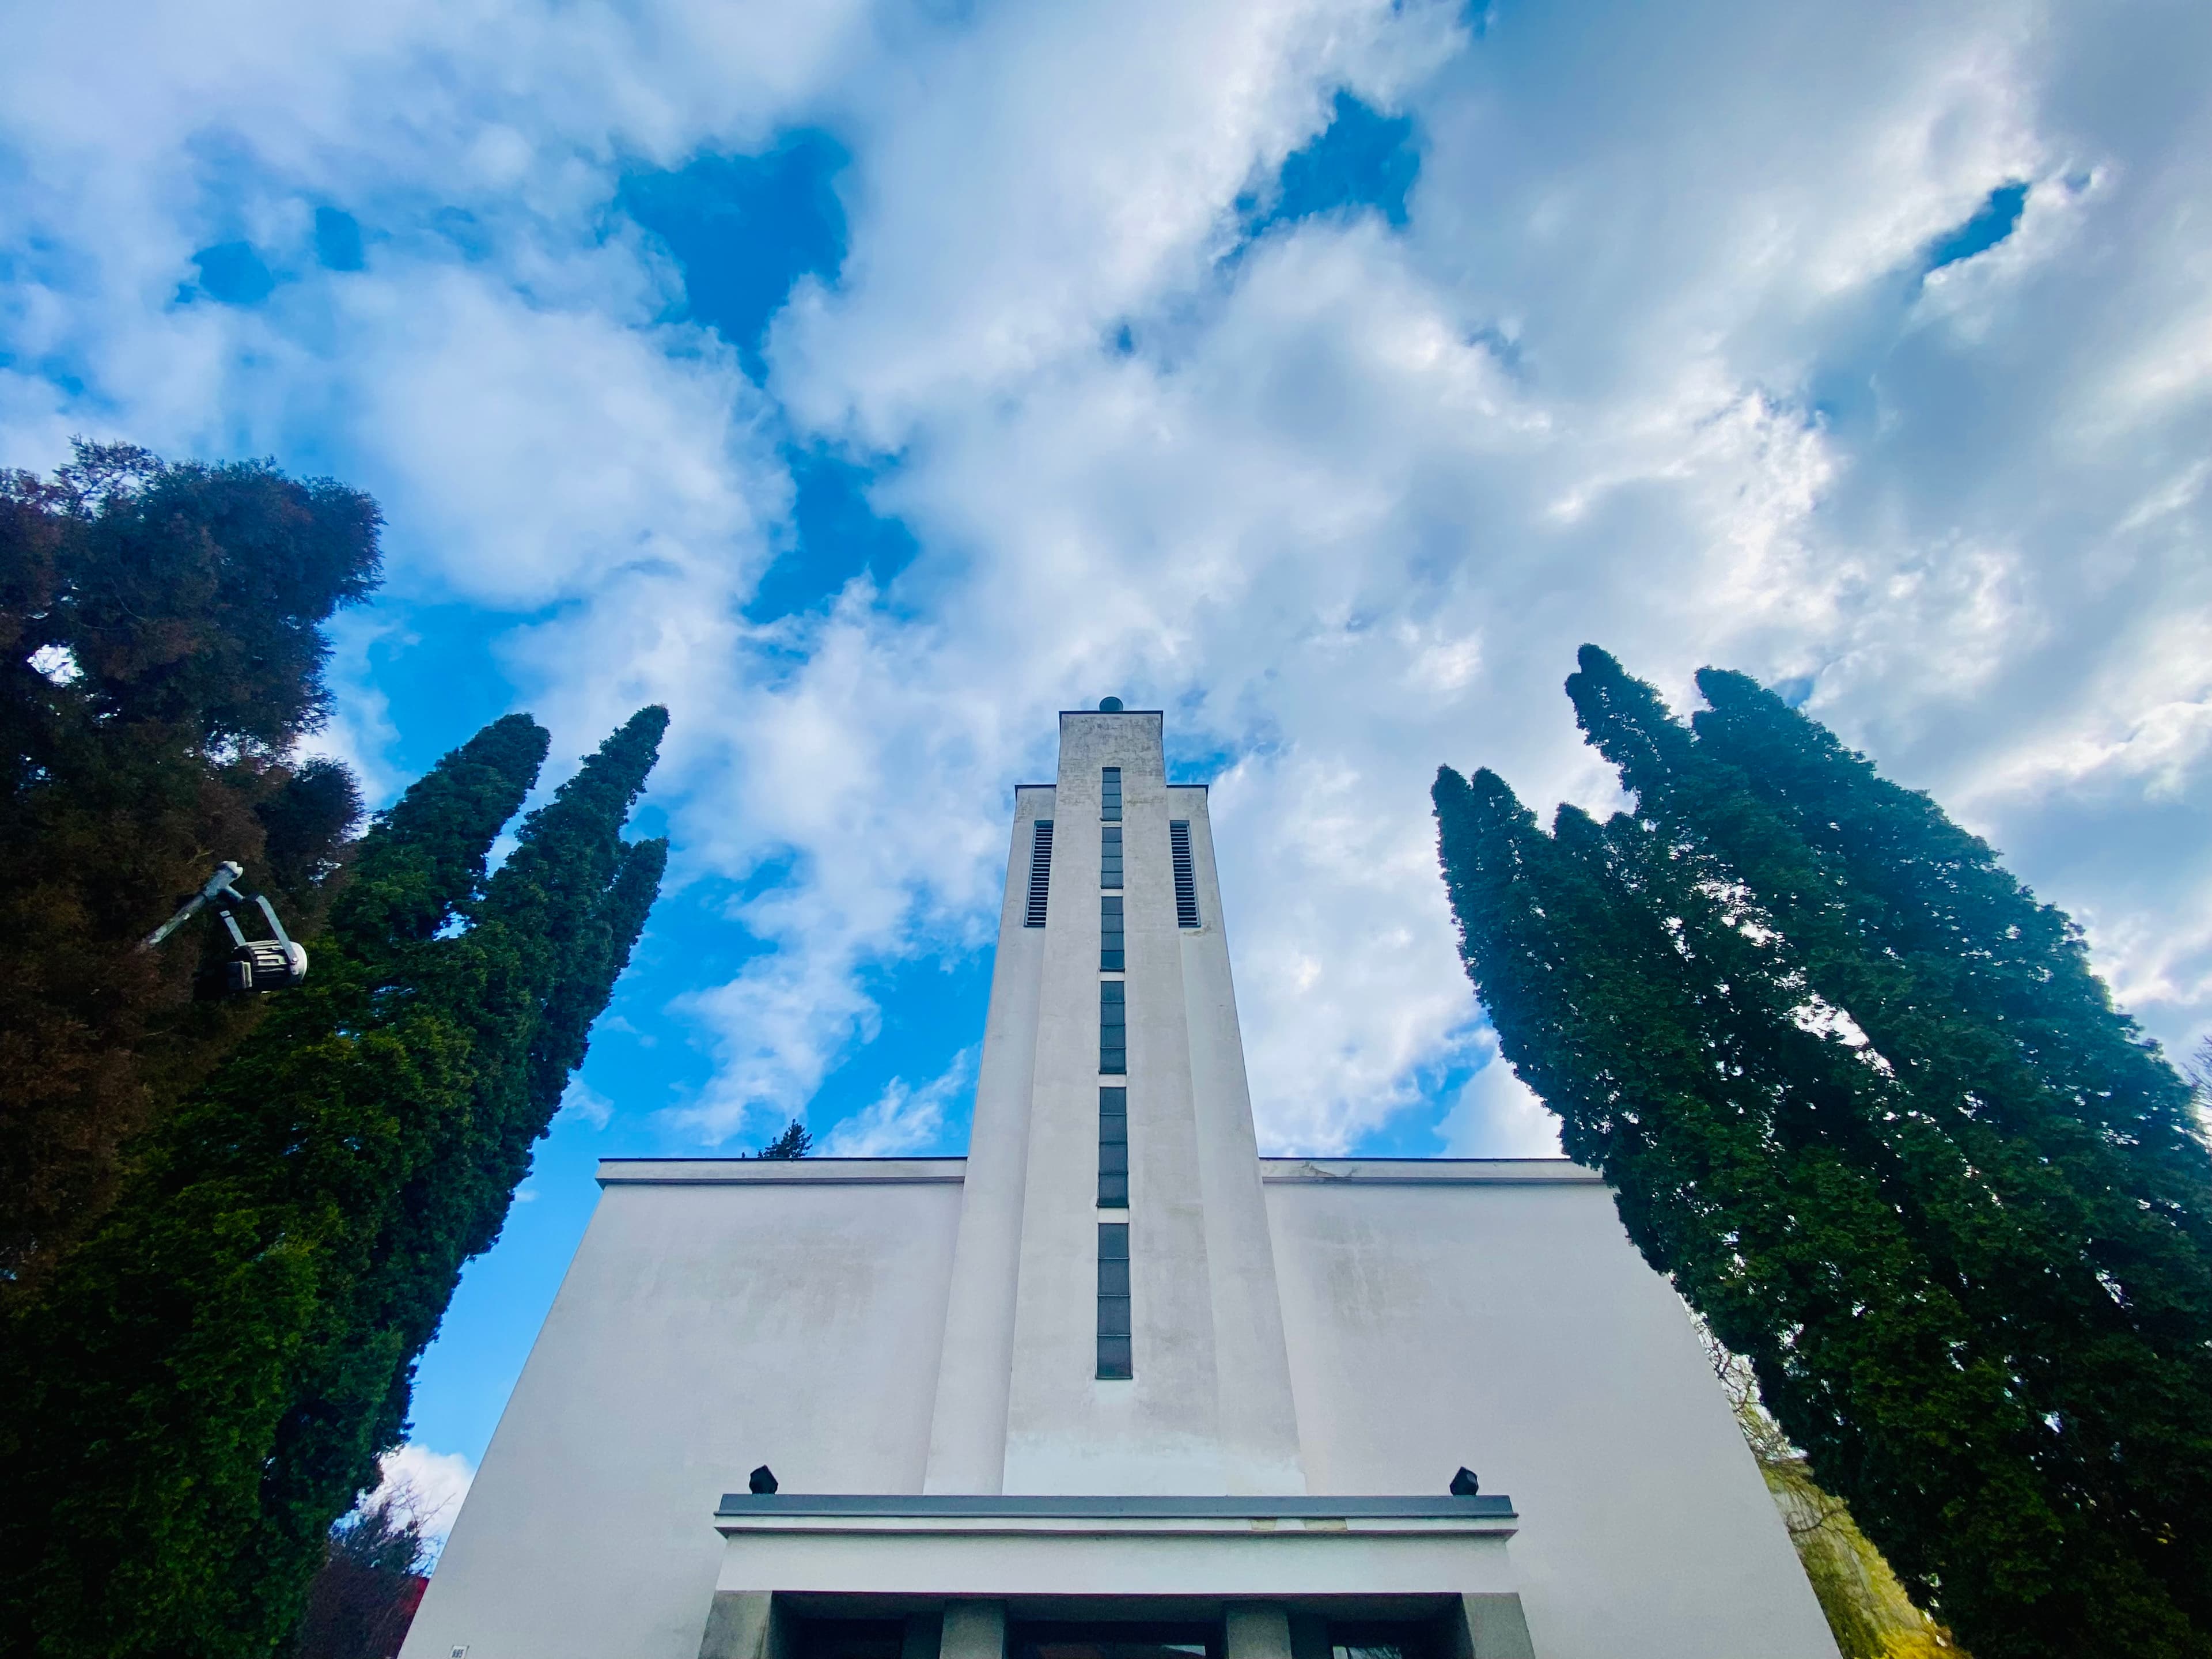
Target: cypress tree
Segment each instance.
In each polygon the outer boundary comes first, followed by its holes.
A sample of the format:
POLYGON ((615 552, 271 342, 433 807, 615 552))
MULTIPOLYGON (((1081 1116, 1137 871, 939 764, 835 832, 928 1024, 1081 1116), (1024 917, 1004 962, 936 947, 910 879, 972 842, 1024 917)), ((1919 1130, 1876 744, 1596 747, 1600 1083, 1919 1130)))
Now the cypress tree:
MULTIPOLYGON (((2063 1001, 2078 1023, 2101 1015, 2106 1101, 2136 1092, 2111 1115, 2165 1136, 2085 1133, 2081 1108, 2026 1085, 2016 1031, 1972 1031, 1971 1000, 1937 991, 1991 969, 1906 910, 1897 836, 1856 839, 1833 799, 1790 799, 1790 769, 1749 744, 1726 758, 1601 653, 1587 649, 1569 689, 1584 727, 1636 796, 1637 810, 1600 830, 1568 808, 1547 837, 1494 777, 1438 777, 1443 857, 1469 969, 1516 1068, 1565 1120, 1566 1150, 1605 1171, 1633 1239, 1756 1370, 1770 1407, 1923 1599, 1935 1601, 1972 1650, 1991 1656, 2054 1654, 2097 1638, 2149 1654, 2203 1654, 2204 1333, 2190 1183, 2206 1162, 2156 1081, 2160 1063, 2093 987, 2069 925, 2045 912, 2036 936, 2081 978, 2020 969, 2015 998, 2063 1001), (1646 1140, 1689 1149, 1680 1159, 1651 1158, 1646 1140)), ((1982 848, 1771 697, 1730 676, 1731 715, 1751 703, 1769 744, 1795 720, 1802 744, 1941 848, 2012 930, 2033 905, 1982 848)), ((2097 1063, 2095 1041, 2046 1066, 2075 1084, 2097 1063)), ((1988 956, 2027 955, 2016 932, 1988 956)), ((2053 1019, 2028 1046, 2054 1049, 2053 1019)))
POLYGON ((653 709, 628 726, 524 828, 516 860, 547 906, 533 910, 502 900, 519 881, 483 878, 490 843, 527 792, 545 752, 545 734, 525 716, 507 716, 443 761, 363 838, 351 883, 315 949, 318 972, 155 1137, 144 1168, 99 1234, 64 1261, 51 1289, 11 1332, 13 1408, 0 1423, 0 1470, 42 1501, 0 1518, 9 1651, 58 1656, 270 1654, 298 1620, 331 1523, 377 1476, 377 1457, 403 1436, 414 1361, 434 1334, 465 1257, 490 1243, 546 1121, 530 1060, 542 1026, 557 1018, 573 1058, 627 958, 656 889, 665 843, 619 841, 665 716, 653 709))
POLYGON ((267 464, 170 465, 136 447, 76 445, 76 460, 49 480, 0 470, 0 863, 9 873, 0 890, 0 1298, 16 1299, 71 1239, 88 1231, 117 1188, 125 1141, 147 1128, 252 1028, 258 1004, 210 1000, 205 927, 151 953, 137 945, 224 858, 239 859, 301 937, 316 931, 327 880, 360 815, 360 800, 343 767, 289 758, 328 714, 324 623, 337 607, 363 599, 379 580, 379 512, 368 497, 328 480, 292 481, 267 464))

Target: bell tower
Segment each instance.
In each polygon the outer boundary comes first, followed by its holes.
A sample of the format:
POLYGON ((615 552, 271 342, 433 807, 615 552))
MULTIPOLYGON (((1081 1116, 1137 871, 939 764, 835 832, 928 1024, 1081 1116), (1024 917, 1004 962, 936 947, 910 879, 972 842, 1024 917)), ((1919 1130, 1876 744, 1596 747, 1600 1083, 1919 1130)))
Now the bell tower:
POLYGON ((1204 788, 1167 782, 1160 715, 1109 701, 1099 711, 1063 713, 1056 781, 1019 788, 933 1424, 926 1491, 947 1493, 1283 1494, 1306 1491, 1204 788))

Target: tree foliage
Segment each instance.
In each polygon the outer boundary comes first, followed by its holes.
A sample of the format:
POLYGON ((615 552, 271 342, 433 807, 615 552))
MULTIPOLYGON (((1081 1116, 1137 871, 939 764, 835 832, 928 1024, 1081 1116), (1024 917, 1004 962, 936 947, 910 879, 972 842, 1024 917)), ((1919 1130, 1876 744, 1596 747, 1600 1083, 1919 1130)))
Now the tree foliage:
POLYGON ((402 1486, 380 1492, 332 1527, 326 1540, 325 1558, 312 1583, 291 1659, 394 1659, 419 1601, 431 1561, 431 1546, 412 1507, 413 1494, 402 1486))
POLYGON ((75 1657, 273 1653, 297 1621, 331 1524, 377 1477, 377 1457, 403 1437, 416 1358, 432 1339, 467 1258, 490 1246, 657 891, 666 843, 623 843, 619 832, 654 760, 666 714, 641 710, 521 826, 516 850, 485 880, 490 844, 534 782, 547 738, 526 715, 507 716, 447 757, 364 836, 305 987, 278 1000, 257 1033, 150 1138, 140 1169, 96 1235, 69 1255, 12 1332, 0 1428, 0 1477, 35 1500, 0 1512, 3 1651, 75 1657))
POLYGON ((792 1120, 779 1134, 762 1147, 758 1154, 759 1158, 772 1159, 796 1159, 809 1157, 812 1146, 812 1135, 798 1120, 792 1120))
POLYGON ((2072 923, 2013 881, 1990 848, 1748 678, 1706 670, 1698 683, 1711 707, 1686 727, 1607 655, 1587 647, 1568 689, 1586 734, 1619 769, 1636 808, 1602 823, 1563 805, 1547 835, 1495 775, 1440 772, 1435 792, 1443 866, 1470 974, 1517 1072, 1561 1118, 1565 1150, 1605 1173, 1632 1238, 1756 1372, 1763 1396, 1823 1487, 1841 1495, 1910 1589, 1985 1659, 2027 1659, 2108 1644, 2142 1656, 2212 1654, 2212 1170, 2184 1082, 2109 1000, 2072 923))
POLYGON ((1967 1659, 1947 1631, 1915 1605, 1886 1560, 1853 1520, 1847 1505, 1819 1486, 1802 1452, 1792 1445, 1764 1406, 1750 1367, 1700 1329, 1702 1341, 1844 1659, 1967 1659))
POLYGON ((368 497, 328 480, 294 482, 267 464, 167 465, 139 448, 78 444, 76 462, 50 480, 0 471, 0 865, 9 873, 0 890, 0 1284, 19 1290, 94 1220, 116 1187, 125 1140, 149 1124, 251 1028, 254 1006, 193 1000, 205 928, 149 954, 137 944, 226 858, 238 860, 303 933, 317 926, 323 887, 360 815, 360 800, 343 767, 288 758, 327 714, 325 620, 377 582, 379 513, 368 497))

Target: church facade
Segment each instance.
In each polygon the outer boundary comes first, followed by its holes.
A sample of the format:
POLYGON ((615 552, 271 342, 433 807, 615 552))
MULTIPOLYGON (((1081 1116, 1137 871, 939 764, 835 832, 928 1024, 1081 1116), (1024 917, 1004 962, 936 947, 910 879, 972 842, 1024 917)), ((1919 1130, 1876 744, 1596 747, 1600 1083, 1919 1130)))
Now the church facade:
POLYGON ((1204 789, 1167 782, 1161 716, 1110 703, 1062 716, 1057 780, 1019 788, 969 1154, 965 1158, 607 1160, 600 1202, 493 1439, 403 1652, 412 1659, 1831 1659, 1837 1650, 1680 1301, 1632 1248, 1596 1176, 1567 1161, 1262 1158, 1257 1153, 1204 789))

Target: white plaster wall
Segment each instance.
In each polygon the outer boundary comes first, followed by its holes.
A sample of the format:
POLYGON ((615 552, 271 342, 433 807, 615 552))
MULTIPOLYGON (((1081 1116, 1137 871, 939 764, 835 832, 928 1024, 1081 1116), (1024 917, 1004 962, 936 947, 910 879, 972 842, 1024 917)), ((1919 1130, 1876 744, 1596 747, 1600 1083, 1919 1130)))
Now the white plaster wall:
POLYGON ((1010 1382, 1012 1378, 1032 1087, 1036 1060, 1042 967, 1048 927, 1029 927, 1024 921, 1037 820, 1054 817, 1054 792, 1049 787, 1024 786, 1017 789, 1015 817, 980 1067, 924 1490, 937 1493, 989 1494, 1003 1490, 1010 1382))
POLYGON ((1522 1519, 1510 1555, 1540 1659, 1835 1659, 1836 1650, 1771 1500, 1673 1290, 1642 1261, 1618 1223, 1608 1191, 1594 1179, 1529 1180, 1573 1166, 1267 1160, 1263 1168, 1306 1471, 1316 1493, 1440 1493, 1462 1462, 1479 1472, 1484 1491, 1510 1495, 1522 1519))
POLYGON ((782 1170, 722 1164, 603 1166, 605 1175, 658 1173, 675 1179, 608 1186, 495 1435, 404 1650, 404 1659, 442 1659, 465 1644, 471 1659, 695 1659, 724 1547, 712 1522, 718 1498, 763 1461, 795 1492, 914 1492, 921 1491, 961 1187, 958 1161, 869 1161, 866 1184, 852 1184, 833 1160, 809 1160, 782 1170))
POLYGON ((769 1591, 953 1596, 1187 1596, 1198 1598, 1510 1593, 1514 1589, 1506 1539, 1489 1531, 1424 1531, 1350 1527, 1339 1520, 1327 1531, 1291 1521, 1279 1529, 1140 1531, 1134 1528, 1006 1531, 731 1530, 717 1589, 738 1593, 769 1591))
POLYGON ((1206 1253, 1216 1356, 1218 1432, 1225 1491, 1237 1494, 1306 1492, 1245 1066, 1210 824, 1207 792, 1200 787, 1169 788, 1167 817, 1189 822, 1199 927, 1178 931, 1198 1171, 1203 1200, 1206 1253))

